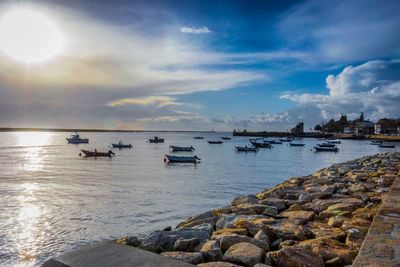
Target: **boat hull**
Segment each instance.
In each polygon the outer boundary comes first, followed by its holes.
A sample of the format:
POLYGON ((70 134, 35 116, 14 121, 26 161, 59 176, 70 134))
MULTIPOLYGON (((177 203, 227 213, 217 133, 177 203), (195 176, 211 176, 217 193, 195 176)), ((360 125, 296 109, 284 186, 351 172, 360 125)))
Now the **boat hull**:
POLYGON ((221 144, 224 142, 220 141, 208 141, 209 144, 221 144))
POLYGON ((169 163, 191 163, 196 164, 200 162, 200 158, 199 158, 196 156, 185 157, 183 156, 177 156, 165 155, 164 160, 164 162, 169 163))
POLYGON ((85 150, 81 150, 85 157, 113 157, 111 156, 115 155, 112 151, 106 152, 98 152, 85 150))
POLYGON ((173 152, 193 152, 195 149, 192 147, 184 147, 174 146, 170 146, 170 150, 173 152))
POLYGON ((340 150, 336 147, 320 147, 316 146, 314 147, 317 152, 337 152, 340 150))
POLYGON ((112 147, 115 148, 119 148, 120 149, 125 148, 129 148, 129 149, 133 147, 131 144, 125 145, 124 143, 123 145, 117 144, 112 144, 112 147))
POLYGON ((258 152, 258 148, 252 147, 235 147, 237 152, 258 152))
POLYGON ((297 147, 302 147, 306 145, 302 143, 300 144, 298 144, 290 143, 290 146, 297 147))
POLYGON ((69 145, 70 144, 87 144, 89 143, 89 139, 78 139, 66 138, 66 139, 69 145))

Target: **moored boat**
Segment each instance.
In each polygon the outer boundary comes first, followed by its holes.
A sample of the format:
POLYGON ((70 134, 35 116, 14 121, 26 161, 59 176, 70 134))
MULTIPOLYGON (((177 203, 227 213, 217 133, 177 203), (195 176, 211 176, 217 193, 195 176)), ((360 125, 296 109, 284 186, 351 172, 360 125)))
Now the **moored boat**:
POLYGON ((181 156, 165 155, 164 158, 164 162, 169 163, 199 163, 201 159, 196 156, 181 156))
POLYGON ((265 141, 262 140, 264 139, 249 139, 250 142, 254 147, 259 148, 272 148, 272 146, 269 142, 265 141), (257 141, 260 140, 262 141, 257 141))
POLYGON ((336 147, 336 145, 331 143, 324 142, 324 143, 317 144, 318 147, 336 147))
POLYGON ((291 146, 302 147, 306 145, 304 143, 300 143, 292 142, 288 144, 291 146))
POLYGON ((158 136, 154 136, 154 138, 149 138, 148 142, 153 143, 164 143, 164 138, 159 138, 158 136))
POLYGON ((283 142, 282 141, 274 140, 270 140, 266 142, 269 142, 271 144, 282 144, 283 142))
POLYGON ((221 144, 224 142, 222 141, 213 141, 209 140, 208 143, 211 144, 221 144))
POLYGON ((66 139, 69 145, 70 144, 85 144, 89 143, 89 139, 87 138, 80 138, 80 135, 76 132, 75 134, 71 135, 71 137, 70 138, 66 138, 66 139))
POLYGON ((172 145, 168 148, 170 148, 171 152, 193 152, 195 150, 193 146, 188 147, 174 146, 172 145))
POLYGON ((257 152, 258 150, 258 148, 254 147, 250 147, 246 146, 242 147, 241 146, 237 146, 235 147, 237 152, 257 152))
MULTIPOLYGON (((81 150, 85 157, 111 157, 115 155, 115 153, 110 150, 107 152, 97 152, 97 150, 93 151, 83 150, 81 150)), ((82 155, 80 154, 79 154, 80 156, 82 155)))
POLYGON ((290 138, 282 138, 280 139, 279 140, 279 141, 284 142, 291 142, 294 140, 290 138))
POLYGON ((378 147, 383 148, 395 148, 396 146, 392 144, 385 144, 381 143, 383 144, 378 144, 378 147))
POLYGON ((327 143, 334 144, 341 144, 341 141, 339 140, 326 140, 327 143))
POLYGON ((194 139, 204 139, 204 137, 200 136, 195 136, 194 139))
POLYGON ((379 145, 383 143, 383 141, 381 140, 372 140, 370 144, 373 145, 379 145))
POLYGON ((335 146, 333 147, 324 147, 316 146, 314 147, 317 152, 338 152, 339 150, 340 149, 335 146))
POLYGON ((231 137, 228 137, 224 136, 220 138, 223 140, 231 140, 231 137))
POLYGON ((124 144, 122 143, 124 142, 120 141, 117 143, 112 143, 112 147, 114 148, 118 148, 120 149, 125 148, 129 148, 129 149, 133 147, 131 144, 124 144))

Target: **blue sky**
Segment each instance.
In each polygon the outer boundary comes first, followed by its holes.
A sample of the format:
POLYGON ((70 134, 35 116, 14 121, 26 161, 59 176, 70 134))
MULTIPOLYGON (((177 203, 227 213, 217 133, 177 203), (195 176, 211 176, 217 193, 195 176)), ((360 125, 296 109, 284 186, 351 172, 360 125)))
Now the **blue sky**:
POLYGON ((0 39, 0 126, 15 127, 80 127, 134 129, 187 130, 225 130, 242 129, 245 121, 249 130, 286 130, 303 120, 307 128, 333 117, 337 117, 343 112, 353 117, 363 111, 372 121, 384 117, 400 118, 400 60, 400 2, 363 0, 347 1, 158 1, 57 1, 3 1, 0 5, 0 16, 4 18, 12 10, 29 9, 44 15, 56 25, 63 37, 63 48, 60 53, 45 61, 35 64, 20 62, 2 50, 2 43, 0 39))

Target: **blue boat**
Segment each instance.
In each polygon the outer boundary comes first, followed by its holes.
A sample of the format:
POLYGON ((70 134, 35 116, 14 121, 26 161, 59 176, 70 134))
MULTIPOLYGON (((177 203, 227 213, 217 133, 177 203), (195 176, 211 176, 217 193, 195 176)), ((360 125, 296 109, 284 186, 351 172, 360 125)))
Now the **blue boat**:
POLYGON ((193 152, 195 150, 194 147, 190 146, 191 147, 187 147, 175 146, 172 145, 169 147, 172 152, 193 152))
POLYGON ((120 140, 117 144, 113 143, 112 142, 112 147, 114 148, 118 148, 120 149, 125 148, 129 148, 129 149, 133 147, 131 144, 123 144, 122 140, 121 142, 120 140))
POLYGON ((165 155, 164 160, 165 163, 192 163, 196 164, 200 162, 201 159, 196 156, 179 156, 165 155))

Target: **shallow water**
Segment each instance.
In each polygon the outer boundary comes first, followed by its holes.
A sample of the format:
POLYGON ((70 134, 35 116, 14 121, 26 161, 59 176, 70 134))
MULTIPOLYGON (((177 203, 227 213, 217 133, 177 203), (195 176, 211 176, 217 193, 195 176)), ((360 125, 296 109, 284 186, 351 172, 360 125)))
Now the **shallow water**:
POLYGON ((305 175, 336 162, 340 162, 375 153, 399 150, 400 145, 393 149, 381 149, 364 141, 341 141, 339 153, 316 153, 311 150, 317 139, 303 139, 306 147, 290 147, 286 144, 276 145, 271 149, 262 149, 257 153, 238 153, 234 151, 235 145, 246 145, 249 138, 235 137, 221 145, 209 145, 206 140, 218 140, 222 133, 204 133, 205 140, 194 140, 195 133, 157 133, 166 139, 165 144, 150 144, 145 141, 156 133, 84 133, 80 136, 90 138, 90 144, 78 145, 67 145, 65 139, 70 133, 34 132, 10 132, 0 134, 0 266, 35 266, 52 257, 92 242, 127 235, 142 234, 169 226, 173 226, 186 217, 202 211, 228 204, 233 197, 240 194, 255 193, 293 176, 305 175), (166 165, 162 159, 171 145, 193 145, 197 150, 193 153, 202 159, 201 164, 166 165), (96 149, 106 151, 111 142, 120 141, 133 144, 134 148, 122 150, 114 149, 117 155, 113 158, 83 158, 78 156, 80 149, 96 149))

